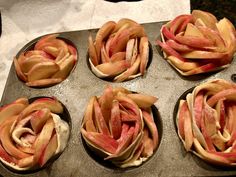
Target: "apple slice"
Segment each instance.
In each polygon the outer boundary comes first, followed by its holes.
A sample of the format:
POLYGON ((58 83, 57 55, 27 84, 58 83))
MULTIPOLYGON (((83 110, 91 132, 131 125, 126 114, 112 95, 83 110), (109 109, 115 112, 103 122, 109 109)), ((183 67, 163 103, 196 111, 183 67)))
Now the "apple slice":
POLYGON ((18 102, 14 103, 13 101, 13 103, 6 105, 0 108, 0 124, 10 117, 16 115, 17 115, 27 107, 27 105, 20 103, 16 103, 18 102))
POLYGON ((205 37, 204 36, 202 33, 197 27, 190 23, 189 22, 184 33, 184 36, 193 36, 201 38, 205 37))
POLYGON ((174 40, 175 40, 175 35, 171 32, 169 30, 166 26, 165 24, 163 27, 162 25, 161 31, 165 38, 166 37, 167 39, 174 40))
POLYGON ((42 62, 35 65, 34 65, 28 73, 28 81, 33 81, 37 80, 44 79, 48 78, 61 69, 59 67, 56 63, 52 61, 48 62, 50 61, 47 62, 42 62))
POLYGON ((178 127, 179 133, 182 138, 184 141, 185 150, 190 151, 191 148, 193 143, 193 135, 191 123, 191 117, 188 106, 186 101, 181 101, 180 104, 180 110, 178 116, 178 127))
POLYGON ((184 58, 177 52, 172 48, 165 43, 160 42, 162 41, 157 40, 156 42, 160 47, 161 45, 162 50, 169 56, 171 55, 177 58, 182 61, 186 61, 186 59, 184 58))
POLYGON ((130 94, 127 94, 127 96, 133 100, 140 108, 147 108, 152 106, 157 100, 157 98, 153 96, 148 95, 140 93, 134 93, 130 94))
POLYGON ((59 71, 58 71, 51 77, 54 78, 62 78, 63 80, 66 79, 66 78, 70 73, 74 65, 74 59, 72 55, 71 56, 66 59, 67 60, 62 61, 59 65, 60 68, 59 71))
POLYGON ((176 34, 177 34, 181 33, 185 31, 187 27, 187 25, 193 22, 193 18, 192 15, 189 15, 178 28, 176 32, 176 34))
POLYGON ((193 113, 195 120, 196 124, 198 127, 199 128, 200 128, 202 116, 203 106, 203 91, 200 91, 195 97, 193 111, 195 112, 193 113))
POLYGON ((30 123, 32 128, 36 134, 39 133, 43 126, 49 118, 51 118, 50 110, 48 108, 44 108, 42 109, 37 111, 32 114, 32 118, 30 119, 30 123))
POLYGON ((82 134, 85 139, 87 139, 87 141, 89 141, 96 146, 97 146, 103 150, 110 153, 114 154, 115 153, 118 146, 118 142, 109 136, 99 133, 95 132, 89 132, 85 131, 82 127, 81 132, 82 134))
POLYGON ((19 116, 19 119, 21 119, 33 112, 44 108, 48 108, 51 112, 60 114, 61 113, 63 112, 63 108, 61 103, 55 98, 40 98, 36 100, 23 110, 19 116))
POLYGON ((184 140, 185 139, 184 126, 185 117, 184 115, 187 109, 186 102, 185 100, 180 100, 178 110, 177 116, 178 126, 178 133, 180 137, 184 140))
POLYGON ((77 52, 76 48, 74 46, 67 44, 68 50, 71 55, 73 55, 74 59, 75 64, 76 63, 78 55, 77 52))
POLYGON ((135 39, 129 39, 128 43, 127 41, 126 50, 126 59, 127 61, 131 61, 132 56, 133 52, 133 50, 135 43, 135 39))
POLYGON ((177 16, 174 20, 171 21, 170 26, 170 32, 174 34, 175 34, 178 29, 183 22, 188 18, 192 18, 191 15, 181 15, 177 16))
POLYGON ((189 52, 194 50, 194 49, 186 45, 175 42, 177 41, 171 40, 167 40, 166 43, 168 46, 179 52, 189 52))
POLYGON ((109 120, 111 116, 111 112, 112 104, 114 96, 113 94, 112 87, 109 85, 107 85, 101 97, 100 97, 98 101, 101 108, 101 111, 105 121, 107 125, 109 124, 109 120))
POLYGON ((186 76, 187 76, 196 74, 208 72, 213 71, 217 69, 218 69, 214 63, 207 63, 207 64, 200 66, 184 73, 182 74, 186 76))
POLYGON ((124 60, 120 60, 122 61, 117 61, 113 63, 109 62, 110 63, 104 63, 96 66, 97 69, 103 73, 107 75, 113 77, 111 76, 115 76, 126 70, 130 66, 129 62, 128 62, 124 60))
POLYGON ((124 60, 125 60, 126 54, 126 52, 117 52, 117 53, 111 56, 110 61, 113 62, 124 60))
POLYGON ((84 118, 85 126, 86 131, 91 132, 96 132, 96 128, 94 124, 94 110, 93 106, 94 104, 94 100, 97 98, 95 97, 91 97, 88 104, 86 109, 85 112, 84 118))
POLYGON ((88 50, 90 58, 94 66, 97 66, 99 64, 100 60, 100 58, 98 58, 96 49, 93 42, 92 36, 90 35, 88 39, 89 46, 88 50))
POLYGON ((205 118, 203 114, 203 119, 201 119, 201 131, 204 137, 206 144, 206 150, 210 152, 214 152, 216 151, 210 136, 208 135, 207 130, 205 124, 205 118))
POLYGON ((140 69, 141 75, 144 75, 144 73, 146 69, 149 57, 149 48, 148 39, 147 37, 143 37, 140 39, 140 43, 139 48, 141 63, 140 61, 140 69))
MULTIPOLYGON (((24 97, 20 97, 22 98, 19 98, 12 103, 19 103, 23 104, 27 106, 29 105, 28 99, 24 97)), ((1 109, 0 108, 0 110, 1 110, 1 109)))
POLYGON ((147 36, 144 30, 144 27, 138 24, 139 25, 130 26, 132 27, 128 28, 129 34, 128 33, 129 37, 130 38, 139 38, 146 37, 147 36))
POLYGON ((15 161, 5 150, 0 143, 0 158, 9 163, 15 163, 15 161))
POLYGON ((108 136, 110 135, 109 129, 108 128, 106 122, 102 113, 101 107, 99 105, 97 100, 95 98, 94 103, 95 120, 96 126, 100 133, 101 133, 108 136))
POLYGON ((37 55, 39 55, 45 58, 49 59, 53 59, 54 57, 41 50, 28 50, 30 51, 26 51, 24 55, 26 56, 24 57, 31 57, 37 55))
POLYGON ((54 134, 49 142, 47 146, 41 155, 39 159, 39 164, 41 167, 44 166, 44 165, 55 153, 58 146, 57 136, 58 135, 54 134))
POLYGON ((39 162, 40 158, 42 155, 50 140, 52 136, 53 132, 55 126, 52 118, 50 118, 50 120, 49 118, 43 127, 42 130, 39 135, 36 141, 35 140, 34 148, 35 146, 34 162, 39 162))
POLYGON ((210 40, 206 38, 203 37, 199 38, 201 37, 192 36, 188 36, 176 35, 175 37, 176 41, 177 41, 182 44, 188 45, 189 47, 202 48, 200 49, 204 48, 203 49, 207 47, 214 47, 214 43, 210 40))
POLYGON ((22 81, 26 82, 27 80, 27 78, 22 71, 20 66, 16 58, 14 58, 14 64, 17 75, 22 81))
POLYGON ((159 141, 158 135, 158 131, 155 123, 149 112, 142 110, 142 114, 146 125, 147 125, 148 128, 150 133, 151 133, 152 146, 152 150, 155 150, 157 148, 158 144, 158 139, 159 141))
POLYGON ((201 19, 206 26, 212 29, 217 31, 216 23, 218 22, 216 18, 216 17, 209 13, 199 10, 193 10, 192 12, 193 20, 196 21, 197 19, 201 19))
POLYGON ((119 154, 123 152, 132 142, 133 137, 134 133, 134 127, 130 127, 127 133, 121 134, 124 136, 121 136, 119 140, 118 139, 119 144, 116 150, 115 154, 119 154))
POLYGON ((33 56, 26 58, 21 64, 21 68, 24 73, 28 73, 34 65, 38 64, 38 63, 50 61, 50 59, 48 59, 44 57, 43 57, 40 55, 33 55, 33 56))
POLYGON ((194 69, 199 67, 199 64, 197 62, 191 61, 186 61, 184 62, 180 60, 174 56, 170 56, 172 55, 168 56, 167 58, 171 64, 172 64, 180 70, 186 72, 186 71, 190 71, 194 69))
POLYGON ((130 35, 130 31, 127 29, 125 29, 117 33, 116 34, 112 40, 110 44, 109 56, 111 56, 116 53, 119 52, 125 51, 126 45, 129 39, 130 35))
POLYGON ((214 42, 216 46, 217 47, 215 51, 218 52, 225 52, 227 51, 226 48, 224 41, 220 35, 219 32, 213 30, 209 28, 201 26, 196 27, 199 29, 199 32, 200 30, 203 35, 204 33, 204 36, 208 38, 213 41, 214 41, 214 42))
POLYGON ((137 73, 138 72, 141 60, 139 55, 138 55, 135 61, 131 66, 132 67, 130 67, 125 71, 119 75, 114 78, 114 81, 117 82, 123 82, 125 80, 129 79, 129 77, 137 73))
POLYGON ((34 49, 35 50, 41 50, 42 47, 40 46, 46 42, 50 41, 50 40, 54 39, 60 35, 58 34, 50 34, 52 35, 47 35, 40 38, 38 42, 35 44, 34 49))
POLYGON ((30 155, 21 151, 18 149, 16 147, 13 143, 11 139, 10 130, 12 125, 15 120, 13 118, 12 120, 8 122, 3 126, 1 128, 0 134, 0 138, 2 145, 6 151, 8 153, 12 156, 18 159, 29 157, 30 155))
POLYGON ((110 58, 108 52, 106 52, 105 47, 103 42, 101 50, 101 57, 102 63, 105 63, 110 62, 110 58))
POLYGON ((119 20, 116 25, 114 31, 113 29, 112 33, 118 32, 116 31, 122 31, 120 30, 126 29, 132 26, 138 25, 138 23, 130 19, 127 18, 123 18, 119 20))
POLYGON ((46 46, 43 48, 43 52, 44 51, 49 54, 55 57, 55 58, 59 55, 60 51, 64 51, 62 50, 60 50, 54 46, 46 46))
POLYGON ((96 35, 95 42, 96 40, 95 46, 97 54, 98 60, 100 59, 100 53, 102 45, 102 41, 107 38, 114 29, 116 25, 117 24, 113 21, 109 21, 107 22, 103 25, 102 26, 98 31, 96 35))
POLYGON ((17 163, 17 164, 20 168, 29 167, 27 168, 34 166, 35 165, 34 160, 34 156, 33 155, 25 158, 20 159, 17 163))
POLYGON ((111 113, 111 117, 109 122, 109 126, 110 128, 111 134, 114 139, 118 139, 120 137, 122 128, 121 121, 120 111, 119 106, 119 102, 115 100, 113 100, 112 104, 111 113))
POLYGON ((149 137, 149 133, 147 129, 144 129, 144 133, 142 141, 143 145, 142 156, 145 157, 150 157, 153 153, 154 148, 153 146, 153 142, 151 138, 149 137))
POLYGON ((236 98, 236 88, 231 88, 233 89, 226 89, 221 91, 214 95, 209 99, 208 98, 207 102, 210 107, 213 107, 218 101, 219 100, 223 98, 228 98, 226 99, 234 100, 235 102, 236 98))
POLYGON ((215 52, 205 51, 199 50, 195 50, 190 52, 185 53, 182 55, 184 58, 195 59, 221 59, 227 57, 227 54, 225 53, 215 52))

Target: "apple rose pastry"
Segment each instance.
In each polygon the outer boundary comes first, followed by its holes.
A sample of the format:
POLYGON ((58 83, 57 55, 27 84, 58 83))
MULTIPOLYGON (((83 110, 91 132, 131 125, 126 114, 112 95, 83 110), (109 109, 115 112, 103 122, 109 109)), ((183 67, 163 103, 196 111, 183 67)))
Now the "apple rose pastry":
POLYGON ((179 136, 183 143, 186 150, 191 151, 202 159, 214 164, 229 166, 236 166, 236 84, 231 83, 227 81, 220 79, 215 80, 206 82, 194 88, 192 92, 187 94, 186 100, 180 100, 178 109, 177 118, 177 122, 178 132, 179 136))
POLYGON ((14 58, 14 63, 17 75, 24 82, 29 86, 36 87, 42 87, 54 85, 63 81, 68 76, 75 65, 77 60, 77 52, 75 48, 58 37, 58 34, 54 34, 45 36, 38 40, 33 49, 25 52, 22 52, 18 58, 14 58))
POLYGON ((139 24, 129 19, 122 19, 117 22, 111 21, 104 24, 98 31, 94 42, 91 35, 88 40, 89 44, 89 62, 92 71, 97 77, 102 78, 107 78, 111 79, 116 82, 121 82, 127 80, 129 80, 144 74, 146 70, 149 56, 149 48, 148 39, 146 35, 143 27, 139 24))
POLYGON ((157 98, 139 93, 133 93, 121 87, 112 89, 112 86, 107 86, 102 96, 98 97, 95 96, 91 98, 86 109, 82 123, 81 133, 88 147, 97 155, 111 162, 117 166, 123 168, 140 165, 150 157, 157 148, 159 142, 158 135, 158 131, 152 115, 151 106, 156 102, 157 98))
POLYGON ((177 17, 173 20, 162 26, 161 30, 161 34, 162 42, 157 39, 157 44, 161 47, 163 51, 164 57, 180 74, 186 76, 219 70, 225 68, 229 66, 233 58, 233 56, 236 50, 236 36, 235 29, 232 23, 226 18, 224 18, 219 21, 210 13, 199 10, 193 10, 191 15, 181 15, 177 17))
POLYGON ((9 168, 17 171, 34 170, 38 169, 44 166, 48 161, 48 160, 62 152, 66 146, 69 136, 69 127, 67 123, 58 116, 63 112, 63 107, 60 102, 53 98, 40 98, 36 100, 29 104, 28 99, 24 98, 20 98, 10 104, 5 106, 0 109, 0 158, 1 162, 9 168))

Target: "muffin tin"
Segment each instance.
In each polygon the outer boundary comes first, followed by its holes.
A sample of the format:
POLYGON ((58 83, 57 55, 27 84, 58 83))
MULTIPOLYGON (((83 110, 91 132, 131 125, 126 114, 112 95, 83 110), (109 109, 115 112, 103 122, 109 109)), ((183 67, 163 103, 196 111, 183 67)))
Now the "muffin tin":
MULTIPOLYGON (((87 63, 87 40, 90 33, 95 36, 97 29, 80 31, 66 32, 60 33, 60 37, 68 39, 77 47, 79 58, 76 67, 70 74, 66 80, 52 87, 38 89, 29 87, 19 80, 15 72, 14 65, 12 65, 10 71, 2 98, 1 105, 7 104, 20 97, 24 97, 31 98, 43 96, 54 96, 63 103, 70 113, 71 119, 71 134, 66 148, 59 158, 46 168, 31 174, 25 174, 26 177, 44 177, 53 176, 62 177, 79 176, 84 177, 101 176, 105 177, 118 176, 136 177, 147 176, 151 177, 162 176, 219 176, 236 175, 236 170, 217 167, 208 164, 192 154, 186 152, 175 130, 175 122, 173 120, 173 113, 175 105, 180 95, 190 88, 208 79, 219 78, 230 80, 232 74, 236 71, 235 59, 232 63, 229 68, 214 73, 189 77, 182 77, 171 67, 159 53, 159 48, 155 47, 155 39, 160 36, 160 30, 162 23, 149 23, 144 25, 145 30, 153 47, 153 57, 147 72, 145 76, 136 78, 132 80, 120 83, 113 83, 97 78, 89 69, 87 63), (113 87, 122 86, 132 91, 145 93, 159 98, 155 105, 158 109, 163 126, 162 131, 162 139, 158 149, 154 155, 145 163, 139 167, 135 168, 121 170, 104 166, 92 159, 83 146, 82 139, 80 132, 80 126, 88 100, 92 96, 101 94, 107 84, 111 84, 113 87)), ((2 165, 0 165, 0 173, 2 176, 13 177, 19 176, 19 174, 11 172, 2 165)), ((23 51, 36 40, 32 40, 20 51, 23 51)))

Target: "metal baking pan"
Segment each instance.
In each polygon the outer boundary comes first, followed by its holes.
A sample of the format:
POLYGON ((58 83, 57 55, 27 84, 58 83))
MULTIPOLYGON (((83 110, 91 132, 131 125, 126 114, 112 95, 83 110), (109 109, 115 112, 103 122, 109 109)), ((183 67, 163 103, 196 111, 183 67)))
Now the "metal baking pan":
MULTIPOLYGON (((177 102, 179 97, 187 90, 200 83, 210 79, 219 78, 230 80, 232 75, 236 69, 236 61, 234 60, 229 68, 213 73, 189 77, 188 78, 180 76, 163 58, 160 53, 159 48, 155 46, 155 41, 160 35, 160 28, 163 23, 149 23, 144 25, 147 34, 153 49, 153 57, 147 72, 145 76, 120 83, 114 83, 97 78, 90 70, 87 61, 87 40, 90 33, 95 36, 97 29, 90 30, 66 32, 60 33, 60 37, 70 40, 78 48, 79 59, 75 68, 68 78, 59 84, 51 87, 38 89, 36 88, 31 88, 27 86, 17 78, 13 64, 11 67, 1 102, 2 105, 9 103, 20 97, 26 97, 31 98, 41 96, 54 96, 60 100, 66 107, 70 113, 72 129, 70 139, 66 148, 59 158, 46 168, 37 172, 30 174, 25 174, 26 177, 78 177, 76 176, 85 177, 101 176, 105 177, 120 176, 134 177, 149 176, 147 177, 168 176, 231 176, 236 175, 236 170, 216 167, 206 163, 191 153, 186 153, 184 148, 177 135, 173 118, 174 107, 177 102), (124 170, 109 168, 95 161, 87 152, 84 147, 80 133, 80 127, 84 112, 90 97, 96 95, 101 95, 107 83, 113 86, 122 86, 133 91, 149 94, 158 97, 158 101, 155 104, 158 110, 163 125, 162 130, 163 131, 162 138, 158 149, 151 159, 139 167, 124 170)), ((5 177, 10 177, 23 176, 10 171, 0 164, 0 174, 5 177)), ((29 46, 34 40, 21 49, 23 50, 29 46)))

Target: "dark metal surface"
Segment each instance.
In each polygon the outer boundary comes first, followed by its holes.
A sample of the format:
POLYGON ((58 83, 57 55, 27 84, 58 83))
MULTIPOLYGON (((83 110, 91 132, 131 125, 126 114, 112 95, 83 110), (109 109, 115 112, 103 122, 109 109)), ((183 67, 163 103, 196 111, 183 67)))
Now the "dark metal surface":
MULTIPOLYGON (((133 80, 120 83, 113 83, 97 78, 89 69, 86 61, 87 51, 87 40, 90 33, 95 36, 97 30, 87 30, 61 33, 61 36, 70 40, 76 45, 79 53, 79 60, 75 69, 66 80, 59 84, 48 88, 38 89, 28 87, 18 80, 12 65, 1 101, 1 105, 7 104, 20 97, 24 96, 30 98, 40 96, 55 96, 66 106, 70 114, 72 126, 71 135, 67 148, 55 162, 50 166, 36 173, 23 175, 27 177, 78 177, 95 177, 99 176, 108 177, 116 177, 120 176, 129 177, 139 177, 146 176, 151 177, 164 176, 219 176, 236 175, 236 170, 231 169, 227 169, 211 166, 192 154, 186 152, 176 133, 175 126, 173 120, 173 111, 178 98, 188 89, 208 79, 220 78, 230 80, 232 74, 236 71, 235 61, 226 69, 216 73, 200 76, 202 77, 189 78, 181 77, 162 57, 154 46, 156 38, 160 35, 159 31, 162 23, 143 24, 153 47, 153 59, 144 78, 139 77, 133 80), (80 126, 86 106, 90 97, 96 95, 101 95, 107 83, 113 86, 123 86, 130 90, 148 94, 158 97, 158 102, 154 105, 158 108, 163 124, 163 131, 162 140, 158 149, 151 159, 140 167, 126 170, 117 170, 105 167, 91 158, 84 148, 80 134, 80 126)), ((0 174, 9 177, 15 177, 19 175, 13 173, 6 169, 0 163, 0 174)))

